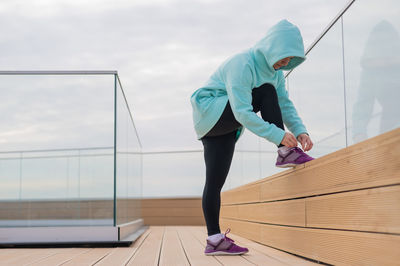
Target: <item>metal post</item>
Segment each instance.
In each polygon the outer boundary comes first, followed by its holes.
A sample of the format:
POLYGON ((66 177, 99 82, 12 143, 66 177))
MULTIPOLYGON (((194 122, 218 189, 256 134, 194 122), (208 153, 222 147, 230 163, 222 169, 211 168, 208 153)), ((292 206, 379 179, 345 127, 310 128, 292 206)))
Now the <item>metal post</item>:
POLYGON ((342 41, 342 55, 343 73, 343 80, 344 98, 344 112, 345 122, 345 135, 346 147, 348 147, 348 136, 347 117, 347 105, 346 86, 345 65, 345 58, 344 51, 345 53, 344 42, 344 32, 343 21, 343 17, 341 17, 341 23, 342 41))
POLYGON ((114 190, 113 195, 114 193, 113 206, 113 225, 116 226, 117 222, 117 186, 116 182, 117 166, 117 74, 115 74, 114 77, 114 190))

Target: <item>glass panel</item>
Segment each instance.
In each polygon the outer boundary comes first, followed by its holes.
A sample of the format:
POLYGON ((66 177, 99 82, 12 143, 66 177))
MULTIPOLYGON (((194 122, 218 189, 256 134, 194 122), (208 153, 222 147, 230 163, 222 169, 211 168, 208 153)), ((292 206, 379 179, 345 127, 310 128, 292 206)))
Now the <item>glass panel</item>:
POLYGON ((356 143, 396 128, 400 126, 400 109, 399 105, 400 93, 400 57, 398 53, 400 46, 400 18, 399 14, 400 2, 393 0, 385 0, 379 1, 366 0, 355 2, 352 7, 344 14, 344 35, 347 103, 349 136, 350 144, 356 143))
POLYGON ((0 227, 32 226, 113 225, 113 218, 113 189, 113 83, 112 76, 74 75, 1 75, 0 80, 0 97, 4 103, 0 107, 0 141, 1 145, 0 158, 0 227))
POLYGON ((260 159, 262 163, 261 162, 260 170, 261 174, 260 178, 270 177, 270 176, 275 174, 287 170, 281 168, 275 167, 275 165, 277 157, 277 149, 276 147, 274 151, 270 151, 262 150, 260 154, 260 159))
MULTIPOLYGON (((243 184, 251 182, 250 180, 254 180, 258 179, 260 175, 259 146, 259 137, 248 130, 245 130, 244 134, 241 137, 236 144, 234 156, 229 174, 227 179, 231 179, 230 182, 232 188, 239 186, 243 184)), ((226 187, 222 190, 226 190, 228 188, 226 187)))
POLYGON ((205 169, 203 156, 203 152, 179 152, 174 153, 151 153, 143 155, 143 198, 174 197, 198 197, 202 195, 205 182, 205 169))
POLYGON ((314 157, 318 157, 337 150, 346 146, 345 125, 344 98, 343 66, 342 59, 342 38, 341 25, 339 20, 330 30, 317 45, 311 51, 307 56, 307 60, 290 74, 290 90, 289 94, 314 143, 314 148, 308 153, 314 157))
POLYGON ((117 225, 127 223, 135 220, 139 218, 141 213, 140 204, 142 181, 142 159, 140 142, 135 130, 134 124, 129 111, 127 103, 124 96, 123 91, 119 82, 117 82, 117 155, 116 181, 117 189, 117 200, 116 204, 117 210, 117 222, 116 220, 117 225))
POLYGON ((30 150, 61 149, 104 146, 109 147, 113 145, 113 96, 112 92, 113 84, 110 76, 96 76, 54 75, 50 76, 42 75, 29 76, 17 75, 8 76, 0 75, 0 97, 2 101, 0 108, 1 117, 0 124, 0 136, 1 150, 30 150))
POLYGON ((228 190, 239 186, 243 184, 244 168, 244 164, 243 166, 244 158, 243 160, 244 154, 241 152, 237 150, 241 147, 240 140, 237 144, 235 152, 232 161, 228 176, 226 182, 223 187, 222 191, 228 190))

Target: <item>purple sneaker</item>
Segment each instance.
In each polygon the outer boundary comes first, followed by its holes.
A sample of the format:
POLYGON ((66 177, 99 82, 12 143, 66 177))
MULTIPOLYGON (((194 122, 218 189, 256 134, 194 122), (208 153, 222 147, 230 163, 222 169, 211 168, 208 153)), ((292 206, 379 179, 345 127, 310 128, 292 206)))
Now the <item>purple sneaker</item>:
POLYGON ((205 255, 240 255, 248 252, 249 250, 246 248, 238 246, 239 245, 234 244, 234 240, 233 240, 225 235, 230 232, 230 228, 228 228, 225 233, 223 238, 217 243, 213 243, 207 239, 207 245, 205 251, 204 250, 205 255))
POLYGON ((294 147, 289 149, 287 153, 284 156, 283 154, 279 149, 278 151, 278 155, 276 163, 276 166, 281 168, 292 167, 296 166, 297 165, 302 164, 309 161, 314 160, 314 158, 309 156, 305 153, 298 147, 294 147))

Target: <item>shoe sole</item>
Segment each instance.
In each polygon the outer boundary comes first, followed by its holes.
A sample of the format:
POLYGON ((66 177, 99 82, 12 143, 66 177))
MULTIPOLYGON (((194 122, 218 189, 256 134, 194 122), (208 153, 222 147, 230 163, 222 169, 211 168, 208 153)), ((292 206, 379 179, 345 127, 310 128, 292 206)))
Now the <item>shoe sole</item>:
POLYGON ((294 167, 298 165, 301 165, 299 164, 284 164, 282 165, 276 165, 276 167, 283 168, 287 168, 294 167))
POLYGON ((216 251, 218 252, 208 253, 203 253, 208 256, 213 255, 239 255, 247 253, 247 252, 248 251, 244 252, 230 253, 222 251, 216 251))

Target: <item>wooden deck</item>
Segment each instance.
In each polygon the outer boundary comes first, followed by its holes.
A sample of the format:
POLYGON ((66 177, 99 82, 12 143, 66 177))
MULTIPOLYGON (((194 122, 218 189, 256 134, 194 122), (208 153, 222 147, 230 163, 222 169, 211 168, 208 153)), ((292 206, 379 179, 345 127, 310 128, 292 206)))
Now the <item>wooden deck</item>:
POLYGON ((129 247, 107 248, 42 248, 0 249, 0 265, 35 265, 39 266, 54 265, 108 265, 112 266, 125 265, 138 265, 142 266, 149 265, 205 265, 209 266, 216 265, 227 265, 231 266, 238 265, 315 265, 317 264, 298 257, 235 235, 233 231, 228 235, 239 245, 249 248, 249 253, 239 256, 204 256, 207 235, 205 226, 150 226, 146 232, 142 235, 129 247))

